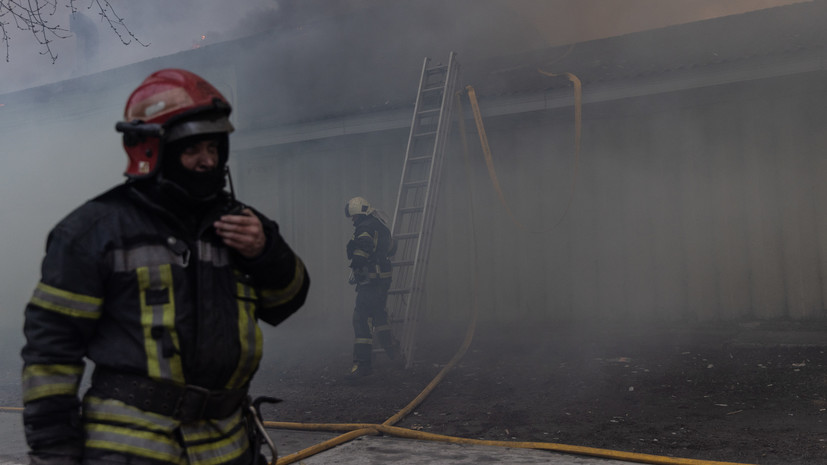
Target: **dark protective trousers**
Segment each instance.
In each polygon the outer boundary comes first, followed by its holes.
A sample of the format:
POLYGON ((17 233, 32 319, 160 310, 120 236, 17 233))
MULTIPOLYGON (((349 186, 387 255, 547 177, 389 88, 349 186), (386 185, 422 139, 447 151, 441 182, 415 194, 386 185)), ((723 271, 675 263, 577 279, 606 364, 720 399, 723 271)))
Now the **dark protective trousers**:
POLYGON ((353 356, 354 362, 365 365, 370 365, 372 352, 373 336, 375 335, 383 349, 387 351, 393 350, 393 340, 388 323, 388 316, 385 308, 389 283, 370 283, 357 286, 356 302, 353 317, 353 325, 355 338, 353 356))

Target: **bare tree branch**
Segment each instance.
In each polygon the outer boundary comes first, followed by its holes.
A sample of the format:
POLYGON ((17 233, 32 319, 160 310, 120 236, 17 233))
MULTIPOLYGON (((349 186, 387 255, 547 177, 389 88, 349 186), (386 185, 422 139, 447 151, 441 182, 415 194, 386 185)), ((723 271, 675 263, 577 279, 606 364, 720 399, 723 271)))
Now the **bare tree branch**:
MULTIPOLYGON (((5 56, 6 62, 10 61, 11 38, 15 30, 29 32, 42 48, 40 54, 47 55, 54 64, 58 57, 52 46, 52 41, 71 37, 70 30, 58 24, 53 23, 60 8, 68 8, 71 15, 77 13, 76 0, 0 0, 0 40, 5 46, 5 56)), ((87 9, 91 10, 95 8, 102 21, 106 22, 110 28, 125 46, 135 42, 143 46, 149 46, 138 39, 115 10, 109 0, 90 0, 87 9)))

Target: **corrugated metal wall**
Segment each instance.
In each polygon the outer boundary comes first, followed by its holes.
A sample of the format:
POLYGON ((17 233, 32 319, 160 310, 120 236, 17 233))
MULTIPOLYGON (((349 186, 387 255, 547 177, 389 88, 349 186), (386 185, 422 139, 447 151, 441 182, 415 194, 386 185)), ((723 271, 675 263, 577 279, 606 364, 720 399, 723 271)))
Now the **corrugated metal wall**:
POLYGON ((286 240, 301 255, 311 273, 312 291, 301 317, 328 320, 332 318, 349 327, 355 294, 352 286, 347 284, 349 270, 345 247, 353 232, 351 221, 344 214, 345 201, 354 196, 361 195, 369 199, 379 208, 392 214, 396 197, 407 131, 393 131, 279 146, 255 151, 233 154, 238 167, 235 176, 240 199, 254 206, 277 221, 286 240))
MULTIPOLYGON (((476 290, 484 319, 525 319, 639 321, 793 318, 824 318, 827 215, 821 201, 826 193, 824 89, 820 76, 803 76, 795 79, 736 84, 585 107, 581 156, 575 173, 572 110, 527 113, 485 120, 499 181, 514 218, 505 210, 491 186, 475 134, 468 136, 474 150, 468 172, 456 139, 447 160, 427 282, 427 316, 465 317, 470 311, 472 291, 476 290), (573 179, 577 183, 569 206, 573 179)), ((241 195, 279 220, 289 240, 305 258, 315 282, 308 312, 319 317, 351 309, 353 296, 348 284, 344 247, 353 229, 342 213, 345 199, 361 194, 392 214, 408 131, 391 131, 272 147, 266 150, 239 154, 241 195)))

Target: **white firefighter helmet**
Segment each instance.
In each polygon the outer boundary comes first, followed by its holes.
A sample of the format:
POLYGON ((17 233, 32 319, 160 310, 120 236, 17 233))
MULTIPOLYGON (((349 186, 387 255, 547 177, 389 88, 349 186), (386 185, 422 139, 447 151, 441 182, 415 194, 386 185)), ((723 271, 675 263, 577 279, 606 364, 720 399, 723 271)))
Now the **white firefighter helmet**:
POLYGON ((366 199, 362 197, 354 197, 347 201, 345 208, 346 217, 350 218, 356 215, 369 215, 373 213, 374 209, 366 199))

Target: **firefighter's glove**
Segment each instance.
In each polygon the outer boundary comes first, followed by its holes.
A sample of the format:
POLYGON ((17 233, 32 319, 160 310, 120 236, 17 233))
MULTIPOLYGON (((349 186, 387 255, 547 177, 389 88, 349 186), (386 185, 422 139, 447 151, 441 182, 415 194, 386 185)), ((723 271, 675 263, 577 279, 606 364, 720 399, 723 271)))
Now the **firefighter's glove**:
POLYGON ((73 455, 56 454, 54 453, 39 451, 33 451, 29 453, 29 465, 80 465, 81 461, 81 457, 73 455))
POLYGON ((80 465, 81 461, 79 458, 71 456, 36 453, 29 453, 29 465, 80 465))
POLYGON ((80 465, 82 453, 82 446, 71 442, 56 444, 34 450, 29 453, 29 465, 80 465))
POLYGON ((357 267, 353 269, 353 273, 355 280, 357 284, 364 284, 368 283, 370 279, 369 277, 368 266, 360 266, 362 267, 357 267))
POLYGON ((351 269, 351 271, 348 278, 348 284, 352 285, 356 285, 357 283, 356 278, 353 271, 351 269))

